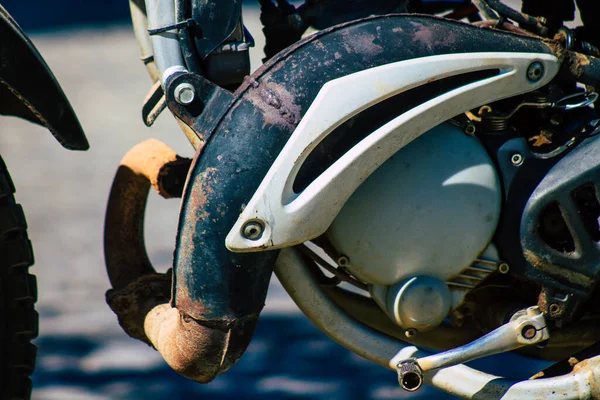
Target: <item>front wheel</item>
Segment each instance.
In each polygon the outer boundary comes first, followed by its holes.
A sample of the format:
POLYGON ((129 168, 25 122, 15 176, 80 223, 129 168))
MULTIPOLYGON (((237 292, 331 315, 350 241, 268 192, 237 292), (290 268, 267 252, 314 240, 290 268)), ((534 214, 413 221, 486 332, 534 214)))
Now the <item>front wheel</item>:
POLYGON ((33 263, 33 252, 27 233, 27 226, 22 207, 14 201, 15 188, 4 162, 0 156, 0 400, 30 400, 32 386, 30 376, 34 369, 37 349, 30 341, 38 336, 38 315, 34 307, 37 297, 37 286, 35 276, 28 273, 28 269, 33 263))

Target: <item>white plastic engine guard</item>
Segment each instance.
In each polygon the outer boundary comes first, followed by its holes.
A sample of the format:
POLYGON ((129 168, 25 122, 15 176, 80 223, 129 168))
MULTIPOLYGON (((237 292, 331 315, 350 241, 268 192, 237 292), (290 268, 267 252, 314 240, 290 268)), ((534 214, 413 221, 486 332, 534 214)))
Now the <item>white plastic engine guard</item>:
POLYGON ((397 62, 365 70, 327 82, 318 94, 226 238, 226 247, 233 252, 247 252, 288 247, 313 239, 325 232, 350 196, 363 181, 391 156, 412 141, 435 126, 465 111, 502 99, 532 91, 549 83, 559 70, 559 60, 552 55, 532 53, 466 53, 432 56, 397 62), (433 81, 461 74, 498 68, 498 75, 473 82, 444 93, 405 112, 368 135, 340 158, 300 193, 294 193, 292 187, 298 171, 313 149, 338 126, 367 108, 398 94, 433 81), (254 240, 244 237, 243 230, 247 223, 256 220, 263 228, 262 236, 254 240), (533 83, 527 76, 528 67, 535 61, 543 65, 543 75, 533 83))

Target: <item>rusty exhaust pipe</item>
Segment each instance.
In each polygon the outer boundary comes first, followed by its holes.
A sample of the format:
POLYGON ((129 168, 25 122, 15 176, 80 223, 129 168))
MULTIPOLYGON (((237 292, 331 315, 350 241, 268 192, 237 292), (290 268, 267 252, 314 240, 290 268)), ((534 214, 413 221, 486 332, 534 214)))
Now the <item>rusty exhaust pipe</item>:
POLYGON ((143 231, 146 203, 149 190, 152 186, 164 198, 181 197, 185 180, 191 160, 179 157, 164 143, 151 139, 136 145, 123 158, 117 171, 110 194, 106 213, 104 247, 107 270, 112 288, 106 293, 107 302, 118 317, 119 322, 127 334, 156 348, 171 368, 186 377, 204 384, 231 366, 242 355, 250 340, 258 315, 233 321, 220 319, 209 321, 197 320, 175 307, 171 300, 172 272, 157 273, 151 264, 145 249, 143 231))

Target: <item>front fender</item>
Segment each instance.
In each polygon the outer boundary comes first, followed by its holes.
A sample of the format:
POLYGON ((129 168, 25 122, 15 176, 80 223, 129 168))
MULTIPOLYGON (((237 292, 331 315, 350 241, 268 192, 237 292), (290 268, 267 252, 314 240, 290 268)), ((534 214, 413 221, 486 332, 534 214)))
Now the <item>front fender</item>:
POLYGON ((75 150, 88 150, 89 145, 81 126, 65 94, 47 65, 31 41, 4 8, 0 5, 0 114, 17 116, 42 125, 49 129, 56 138, 65 148, 75 150))

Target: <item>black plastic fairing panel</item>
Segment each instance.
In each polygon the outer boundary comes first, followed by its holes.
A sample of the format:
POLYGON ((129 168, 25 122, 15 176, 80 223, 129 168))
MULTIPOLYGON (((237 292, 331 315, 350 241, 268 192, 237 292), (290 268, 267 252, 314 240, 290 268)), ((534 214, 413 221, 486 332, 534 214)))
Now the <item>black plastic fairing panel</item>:
POLYGON ((47 65, 33 44, 4 8, 0 7, 0 114, 17 116, 47 127, 60 143, 66 148, 74 150, 88 150, 89 145, 81 126, 65 94, 47 65))
POLYGON ((524 254, 530 266, 542 273, 585 290, 591 290, 600 274, 600 205, 598 201, 600 184, 600 136, 595 136, 582 143, 558 162, 539 183, 526 204, 521 221, 520 239, 524 254))

